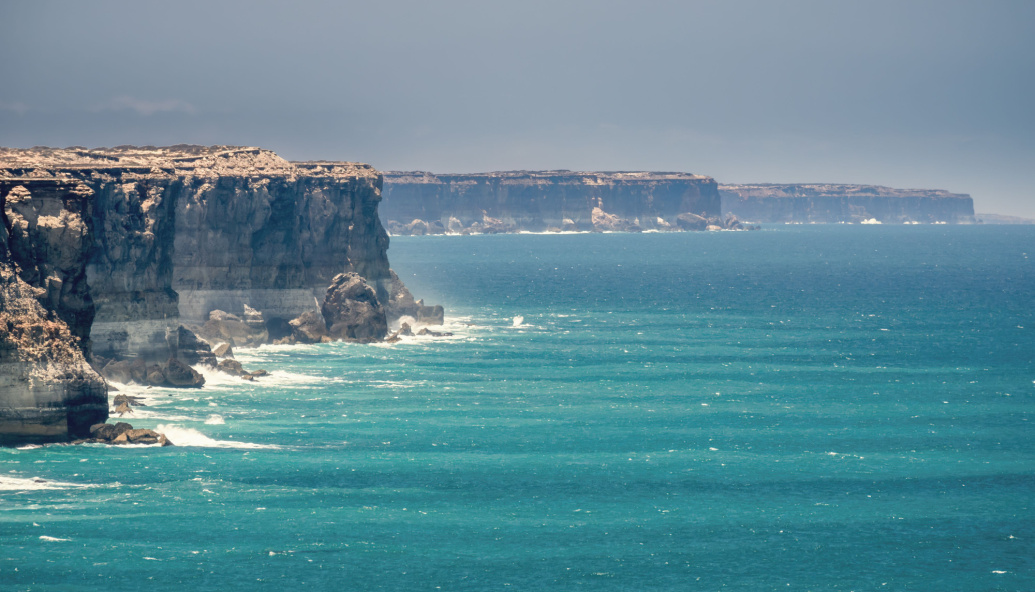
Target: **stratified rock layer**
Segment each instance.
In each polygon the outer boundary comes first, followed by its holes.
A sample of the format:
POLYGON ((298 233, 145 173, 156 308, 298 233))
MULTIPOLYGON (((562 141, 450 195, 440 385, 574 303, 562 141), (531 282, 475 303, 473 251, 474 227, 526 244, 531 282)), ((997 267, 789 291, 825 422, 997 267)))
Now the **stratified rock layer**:
POLYGON ((685 173, 635 172, 510 171, 489 173, 440 175, 424 172, 386 172, 384 178, 384 199, 380 212, 394 234, 424 234, 474 232, 483 233, 556 230, 626 230, 673 229, 672 222, 679 214, 690 212, 709 218, 721 216, 721 205, 716 182, 708 177, 685 173))
POLYGON ((392 284, 387 258, 388 236, 377 217, 382 175, 367 165, 342 162, 291 163, 262 148, 176 146, 167 148, 61 149, 0 149, 0 210, 4 211, 0 261, 4 284, 0 310, 5 315, 0 337, 0 421, 12 438, 40 433, 40 439, 65 439, 102 420, 92 408, 107 410, 105 384, 85 362, 91 358, 127 379, 147 384, 200 385, 200 376, 184 364, 216 364, 210 348, 183 325, 204 325, 213 310, 224 310, 242 325, 234 329, 235 345, 251 345, 292 328, 288 321, 319 307, 334 276, 346 271, 362 276, 377 300, 387 302, 392 284), (64 425, 55 427, 54 413, 67 413, 64 425), (238 344, 237 335, 255 339, 238 344))
POLYGON ((973 201, 969 195, 951 193, 941 190, 897 189, 868 185, 806 184, 759 184, 755 185, 719 185, 723 211, 750 223, 858 223, 871 220, 887 223, 919 222, 924 223, 970 223, 974 221, 973 201))

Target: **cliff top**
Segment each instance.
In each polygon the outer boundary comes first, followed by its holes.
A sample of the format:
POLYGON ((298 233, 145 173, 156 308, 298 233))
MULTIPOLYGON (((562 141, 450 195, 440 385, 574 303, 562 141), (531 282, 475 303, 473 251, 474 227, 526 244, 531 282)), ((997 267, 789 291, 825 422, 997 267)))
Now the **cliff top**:
POLYGON ((895 198, 918 197, 956 199, 970 199, 969 195, 952 193, 944 190, 932 189, 899 189, 882 186, 846 184, 720 184, 718 188, 720 192, 725 192, 744 198, 785 198, 808 197, 845 197, 849 196, 868 197, 884 197, 895 198))
POLYGON ((560 181, 580 179, 584 182, 597 183, 605 183, 611 181, 648 181, 671 180, 699 180, 712 181, 708 176, 679 172, 621 171, 601 171, 593 172, 562 170, 545 170, 533 171, 517 170, 462 174, 438 174, 425 171, 384 171, 385 181, 429 184, 447 182, 460 178, 472 180, 487 179, 494 179, 521 181, 533 180, 560 181))
POLYGON ((195 174, 204 173, 225 176, 279 175, 290 176, 303 171, 306 175, 363 176, 379 174, 369 165, 360 163, 323 161, 313 162, 289 162, 272 151, 256 147, 228 146, 203 146, 182 144, 166 147, 144 146, 122 146, 90 149, 76 146, 65 148, 37 147, 22 149, 0 147, 0 178, 62 178, 65 171, 128 169, 148 169, 157 174, 195 174))

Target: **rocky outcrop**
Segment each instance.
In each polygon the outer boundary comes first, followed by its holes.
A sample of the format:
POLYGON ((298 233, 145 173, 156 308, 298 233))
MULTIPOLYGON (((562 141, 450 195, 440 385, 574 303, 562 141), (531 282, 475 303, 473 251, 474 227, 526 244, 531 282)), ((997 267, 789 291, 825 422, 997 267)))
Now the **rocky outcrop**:
POLYGON ((406 287, 394 271, 390 269, 390 277, 386 284, 389 295, 386 307, 387 318, 398 319, 405 317, 411 317, 417 324, 432 325, 440 325, 444 323, 444 310, 442 306, 436 305, 431 306, 425 305, 423 300, 415 300, 412 294, 406 287))
POLYGON ((375 290, 358 274, 352 272, 336 275, 328 289, 321 310, 330 338, 354 341, 375 341, 384 339, 387 334, 387 320, 385 311, 378 299, 375 290))
POLYGON ((134 429, 132 425, 124 422, 118 422, 114 424, 100 423, 90 426, 88 436, 76 441, 76 443, 97 443, 117 445, 126 445, 130 444, 147 445, 171 446, 175 445, 163 434, 149 429, 134 429))
POLYGON ((868 185, 802 184, 759 184, 755 185, 719 185, 723 211, 753 223, 858 223, 873 220, 885 223, 972 223, 974 219, 973 201, 969 195, 951 193, 941 190, 897 189, 868 185))
POLYGON ((718 217, 722 213, 716 182, 708 177, 686 173, 632 172, 513 171, 474 174, 440 175, 424 172, 385 172, 381 214, 392 234, 491 233, 525 231, 603 231, 674 230, 672 222, 679 214, 690 212, 706 217, 718 217))
MULTIPOLYGON (((104 421, 108 418, 107 389, 105 383, 87 363, 81 340, 55 310, 43 308, 38 298, 48 295, 44 289, 31 286, 18 276, 17 270, 2 250, 6 240, 0 240, 0 445, 68 440, 86 435, 91 424, 104 421)), ((1 228, 0 239, 6 239, 6 228, 1 228)))

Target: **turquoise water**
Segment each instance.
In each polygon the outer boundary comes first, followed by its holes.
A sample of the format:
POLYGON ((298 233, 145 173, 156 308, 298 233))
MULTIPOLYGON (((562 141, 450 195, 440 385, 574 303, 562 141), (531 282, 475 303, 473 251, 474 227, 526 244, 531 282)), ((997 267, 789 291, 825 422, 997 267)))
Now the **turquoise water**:
POLYGON ((246 367, 271 369, 273 377, 255 385, 216 376, 203 391, 139 390, 149 404, 127 419, 137 427, 163 427, 177 448, 59 446, 0 450, 0 590, 277 590, 293 587, 342 590, 1033 590, 1035 580, 1035 227, 820 227, 794 226, 739 233, 397 237, 390 251, 393 266, 417 295, 446 305, 452 337, 409 340, 399 344, 266 347, 237 355, 246 367))

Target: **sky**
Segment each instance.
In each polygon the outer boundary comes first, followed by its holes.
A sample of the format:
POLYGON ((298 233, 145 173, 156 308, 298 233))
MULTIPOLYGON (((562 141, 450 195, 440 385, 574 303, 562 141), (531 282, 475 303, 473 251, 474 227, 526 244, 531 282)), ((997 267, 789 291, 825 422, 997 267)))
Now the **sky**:
POLYGON ((1035 217, 1035 1, 805 1, 737 0, 697 2, 520 0, 515 2, 398 0, 351 2, 178 1, 174 2, 0 0, 0 145, 9 147, 216 144, 263 146, 291 160, 325 159, 367 162, 382 170, 428 170, 439 173, 531 169, 683 171, 709 175, 721 183, 863 183, 905 188, 935 188, 973 195, 976 211, 1035 217))

